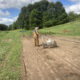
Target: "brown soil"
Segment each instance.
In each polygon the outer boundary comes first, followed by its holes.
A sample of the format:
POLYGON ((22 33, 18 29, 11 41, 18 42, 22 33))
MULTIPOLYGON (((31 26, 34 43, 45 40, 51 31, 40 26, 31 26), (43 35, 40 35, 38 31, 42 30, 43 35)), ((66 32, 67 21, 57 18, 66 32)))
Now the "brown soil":
POLYGON ((42 46, 38 47, 36 47, 34 46, 34 42, 32 38, 30 37, 31 38, 27 37, 22 39, 22 43, 23 47, 22 56, 23 70, 24 68, 23 73, 23 75, 22 80, 80 80, 80 43, 79 39, 75 39, 62 37, 54 37, 50 36, 53 40, 55 39, 58 45, 58 47, 54 48, 49 48, 43 49, 42 46))

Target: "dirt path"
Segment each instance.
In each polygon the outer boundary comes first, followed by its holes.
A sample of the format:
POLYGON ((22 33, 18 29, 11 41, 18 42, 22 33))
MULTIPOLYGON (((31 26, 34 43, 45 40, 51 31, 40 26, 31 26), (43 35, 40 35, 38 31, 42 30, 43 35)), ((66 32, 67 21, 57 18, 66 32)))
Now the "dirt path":
POLYGON ((58 47, 56 48, 48 49, 44 49, 41 47, 34 47, 33 39, 28 37, 27 38, 23 38, 22 40, 23 48, 22 56, 23 70, 24 68, 23 72, 24 76, 23 74, 23 80, 80 80, 80 45, 79 40, 71 39, 70 40, 69 42, 69 38, 66 42, 65 38, 55 37, 51 37, 56 40, 58 44, 58 47), (78 43, 74 42, 72 41, 78 41, 78 43))

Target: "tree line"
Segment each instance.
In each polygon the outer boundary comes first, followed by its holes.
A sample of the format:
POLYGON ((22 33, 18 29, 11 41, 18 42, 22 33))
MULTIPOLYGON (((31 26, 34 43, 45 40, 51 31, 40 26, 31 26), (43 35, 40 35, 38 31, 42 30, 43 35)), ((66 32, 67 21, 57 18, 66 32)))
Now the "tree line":
POLYGON ((61 2, 55 2, 57 3, 49 2, 46 0, 42 0, 42 1, 34 3, 35 4, 30 4, 26 7, 24 7, 22 8, 18 18, 11 26, 10 24, 11 29, 18 29, 22 28, 27 29, 27 30, 32 29, 37 26, 39 26, 39 28, 50 27, 56 25, 62 24, 68 22, 69 21, 68 16, 61 2))
POLYGON ((39 28, 42 28, 49 27, 57 25, 66 23, 72 21, 77 20, 75 19, 80 19, 80 15, 73 13, 75 12, 71 12, 68 14, 66 13, 65 8, 64 8, 62 3, 58 1, 54 3, 55 2, 50 2, 46 0, 42 0, 39 2, 37 2, 33 4, 29 4, 28 6, 22 7, 21 11, 17 20, 12 24, 8 27, 8 30, 21 29, 25 29, 30 30, 28 29, 33 29, 37 26, 39 26, 39 28))
POLYGON ((0 24, 0 30, 3 31, 8 30, 8 26, 4 24, 0 24))

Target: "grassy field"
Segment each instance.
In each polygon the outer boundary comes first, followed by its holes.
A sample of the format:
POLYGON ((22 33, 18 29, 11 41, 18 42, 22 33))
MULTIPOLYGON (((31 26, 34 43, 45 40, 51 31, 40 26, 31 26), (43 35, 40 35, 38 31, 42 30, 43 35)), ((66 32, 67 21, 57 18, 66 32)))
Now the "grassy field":
MULTIPOLYGON (((40 29, 39 32, 41 34, 52 34, 60 36, 80 36, 80 21, 75 21, 73 22, 72 22, 60 25, 54 26, 53 26, 49 28, 40 29)), ((32 31, 27 31, 23 30, 26 31, 22 34, 27 35, 31 35, 33 31, 31 30, 32 31)))
POLYGON ((53 34, 57 35, 70 36, 80 36, 80 21, 76 21, 72 22, 65 24, 60 25, 51 27, 49 28, 41 29, 40 32, 44 34, 46 33, 47 34, 53 34))
MULTIPOLYGON (((33 30, 28 31, 24 30, 24 32, 20 32, 23 30, 17 30, 15 31, 9 31, 1 32, 0 30, 0 80, 21 80, 21 63, 20 59, 22 47, 21 42, 21 38, 22 34, 24 36, 31 35, 33 31, 33 30)), ((73 37, 77 36, 80 37, 80 22, 78 21, 74 21, 76 22, 71 22, 66 24, 55 26, 48 28, 40 29, 39 32, 41 34, 51 34, 63 36, 75 36, 73 37)))
POLYGON ((0 80, 20 80, 21 78, 21 68, 20 70, 21 66, 20 67, 21 63, 20 65, 21 62, 20 61, 21 49, 21 33, 20 33, 16 31, 12 31, 8 32, 9 31, 5 32, 0 32, 0 80))

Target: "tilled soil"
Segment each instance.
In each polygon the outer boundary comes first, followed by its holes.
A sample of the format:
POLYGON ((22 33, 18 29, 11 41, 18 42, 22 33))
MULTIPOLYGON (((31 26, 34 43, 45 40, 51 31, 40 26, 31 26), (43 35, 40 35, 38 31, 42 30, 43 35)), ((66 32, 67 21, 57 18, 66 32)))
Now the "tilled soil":
POLYGON ((80 80, 80 43, 79 39, 66 38, 62 37, 51 37, 53 41, 55 39, 58 45, 58 47, 54 48, 49 48, 43 49, 42 46, 38 47, 36 47, 34 46, 34 42, 32 37, 24 37, 22 40, 23 49, 22 52, 22 59, 23 69, 22 76, 22 80, 80 80))

